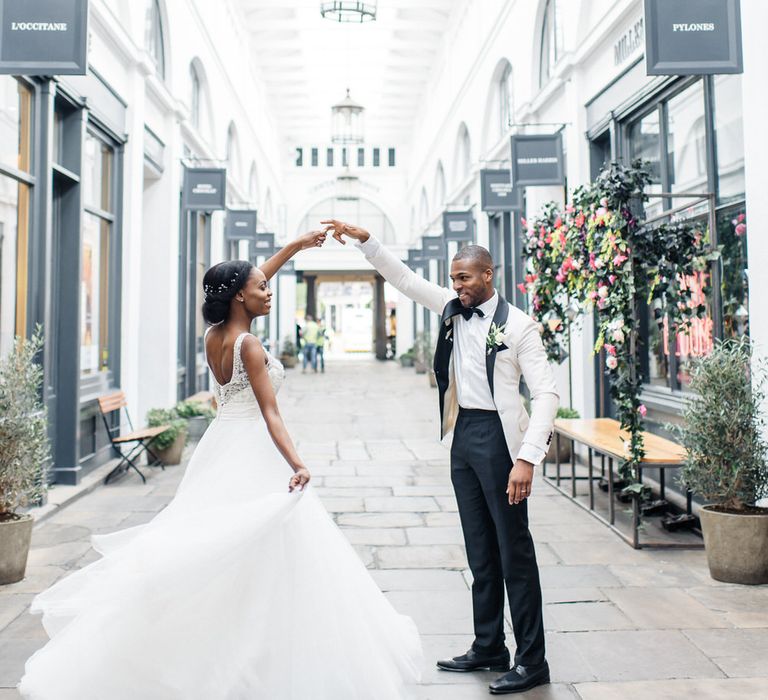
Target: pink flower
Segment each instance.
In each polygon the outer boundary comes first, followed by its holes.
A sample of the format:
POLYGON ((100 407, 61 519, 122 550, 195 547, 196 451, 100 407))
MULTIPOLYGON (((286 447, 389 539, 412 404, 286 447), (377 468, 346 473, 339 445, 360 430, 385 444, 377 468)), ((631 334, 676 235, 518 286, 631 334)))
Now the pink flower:
POLYGON ((735 228, 735 232, 737 236, 742 236, 745 232, 746 234, 746 225, 743 223, 738 223, 735 228))
POLYGON ((557 217, 554 223, 554 226, 556 229, 561 227, 562 225, 562 220, 560 216, 557 216, 557 217))
POLYGON ((565 210, 567 214, 572 214, 575 210, 575 209, 572 203, 570 203, 566 206, 566 210, 565 210))
POLYGON ((537 258, 540 259, 543 257, 543 251, 539 250, 538 252, 537 250, 537 258))
POLYGON ((624 255, 620 253, 614 257, 613 262, 614 266, 618 266, 617 267, 621 265, 627 260, 627 256, 624 255))
POLYGON ((616 275, 612 274, 610 274, 608 278, 609 282, 611 285, 615 282, 617 278, 616 275))
POLYGON ((585 220, 585 216, 583 212, 579 212, 575 218, 574 222, 576 226, 580 228, 584 226, 585 220))
POLYGON ((519 283, 517 286, 517 287, 523 295, 527 293, 527 289, 525 285, 523 283, 519 283))
POLYGON ((606 197, 602 197, 604 198, 601 198, 600 203, 603 208, 607 208, 608 206, 608 200, 606 197))
POLYGON ((555 278, 557 282, 561 284, 565 282, 566 278, 562 271, 557 273, 556 278, 555 278))
POLYGON ((615 346, 611 344, 605 343, 604 348, 609 355, 611 355, 615 356, 616 354, 616 348, 615 346))
POLYGON ((598 296, 602 299, 603 299, 607 298, 609 294, 609 290, 607 286, 603 285, 602 285, 598 288, 597 292, 598 296))
POLYGON ((596 217, 604 217, 607 213, 607 209, 603 206, 601 206, 601 207, 597 209, 595 213, 596 217))
POLYGON ((527 222, 525 218, 523 217, 521 217, 521 223, 524 228, 528 227, 527 226, 527 222))
POLYGON ((598 295, 596 291, 594 290, 593 290, 588 293, 588 297, 591 301, 595 301, 596 298, 597 300, 598 295))
POLYGON ((647 415, 647 409, 645 405, 644 404, 640 404, 638 408, 638 411, 643 418, 647 415))
POLYGON ((618 361, 616 357, 614 356, 608 356, 606 360, 606 365, 608 369, 612 370, 616 369, 618 365, 618 361))
POLYGON ((740 213, 737 217, 738 222, 742 223, 745 219, 745 215, 744 213, 740 213))

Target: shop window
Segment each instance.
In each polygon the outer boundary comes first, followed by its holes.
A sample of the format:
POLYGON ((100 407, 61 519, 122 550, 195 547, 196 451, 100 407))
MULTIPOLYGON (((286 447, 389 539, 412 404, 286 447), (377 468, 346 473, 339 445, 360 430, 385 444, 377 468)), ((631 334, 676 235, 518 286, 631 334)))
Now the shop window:
POLYGON ((145 15, 145 48, 151 59, 154 64, 158 77, 165 79, 165 56, 163 34, 162 17, 159 2, 159 0, 147 0, 145 15))
POLYGON ((702 81, 698 81, 667 101, 667 135, 666 139, 669 182, 669 191, 674 193, 691 192, 702 192, 708 190, 706 156, 704 94, 702 81))
POLYGON ((81 243, 80 307, 80 352, 81 374, 90 375, 109 369, 109 336, 111 287, 113 283, 111 265, 114 222, 113 187, 114 151, 112 147, 89 132, 84 141, 82 175, 84 206, 81 243))
POLYGON ((357 148, 357 167, 364 167, 365 163, 365 148, 357 148))
POLYGON ((744 151, 743 130, 741 114, 742 99, 741 90, 741 77, 737 75, 719 75, 713 77, 714 104, 714 127, 716 142, 716 153, 719 201, 723 203, 741 199, 745 191, 744 168, 744 151))
POLYGON ((342 166, 346 168, 347 167, 349 166, 348 150, 346 147, 342 147, 342 166))
POLYGON ((334 149, 332 148, 327 148, 326 157, 326 163, 327 167, 333 167, 334 163, 334 149))
POLYGON ((388 163, 389 167, 395 167, 396 163, 395 154, 395 149, 393 148, 389 148, 388 151, 388 163))
POLYGON ((375 167, 379 167, 380 165, 380 149, 378 148, 374 148, 373 150, 373 154, 372 159, 374 168, 375 167))
POLYGON ((543 87, 549 80, 556 64, 563 52, 563 33, 560 21, 559 0, 547 0, 544 11, 542 22, 540 46, 539 75, 539 86, 543 87))
POLYGON ((26 181, 31 168, 31 139, 32 92, 26 85, 9 76, 0 76, 0 356, 10 350, 15 335, 25 336, 27 331, 27 287, 29 220, 31 185, 26 181))
POLYGON ((318 148, 312 148, 311 151, 311 166, 313 167, 317 167, 319 163, 319 155, 318 148))

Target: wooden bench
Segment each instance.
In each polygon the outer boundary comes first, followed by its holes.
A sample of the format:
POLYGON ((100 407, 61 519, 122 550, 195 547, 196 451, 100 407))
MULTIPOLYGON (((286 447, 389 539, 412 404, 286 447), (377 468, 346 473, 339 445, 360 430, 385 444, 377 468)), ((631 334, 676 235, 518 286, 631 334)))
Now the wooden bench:
MULTIPOLYGON (((640 525, 640 511, 638 499, 632 498, 632 536, 628 537, 615 524, 614 461, 620 462, 626 458, 629 441, 629 433, 621 429, 619 421, 608 418, 591 419, 557 419, 554 426, 555 438, 555 477, 548 476, 546 459, 543 466, 543 477, 552 485, 609 527, 636 550, 642 547, 699 547, 704 545, 667 542, 640 543, 639 531, 640 525), (605 478, 605 465, 606 459, 608 464, 607 484, 608 496, 608 520, 595 510, 594 480, 605 478), (575 443, 586 445, 588 453, 587 466, 588 475, 584 478, 576 475, 575 443), (560 447, 562 438, 571 441, 570 476, 561 474, 560 447), (589 500, 588 506, 577 499, 576 482, 584 479, 588 480, 589 500), (600 474, 595 475, 594 455, 601 456, 600 474), (561 480, 571 480, 570 494, 561 486, 561 480)), ((659 468, 660 499, 664 499, 666 484, 665 469, 682 467, 685 456, 684 448, 672 441, 649 432, 643 432, 645 457, 638 467, 638 479, 642 482, 643 468, 659 468)), ((689 490, 686 495, 686 515, 692 514, 692 496, 689 490)))
POLYGON ((162 461, 149 447, 149 442, 169 428, 169 424, 143 428, 138 430, 134 429, 127 407, 127 400, 124 392, 119 390, 98 398, 98 402, 103 421, 113 449, 120 458, 118 465, 108 473, 105 479, 105 483, 132 467, 146 484, 146 478, 137 465, 135 461, 145 450, 164 471, 165 466, 162 461), (121 410, 124 410, 130 431, 122 434, 121 410), (117 411, 116 425, 110 425, 110 417, 117 411), (127 452, 123 452, 123 446, 134 444, 127 452))

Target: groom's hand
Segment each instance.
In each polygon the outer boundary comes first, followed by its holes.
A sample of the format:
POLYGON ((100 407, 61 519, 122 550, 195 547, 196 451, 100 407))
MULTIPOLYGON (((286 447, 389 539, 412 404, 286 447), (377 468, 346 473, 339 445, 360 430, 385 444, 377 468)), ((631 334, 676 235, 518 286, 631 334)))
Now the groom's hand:
POLYGON ((507 491, 510 505, 515 505, 519 503, 530 495, 534 468, 533 464, 524 460, 518 459, 510 472, 507 491))
POLYGON ((342 238, 342 234, 346 235, 363 243, 368 240, 370 234, 362 228, 333 219, 320 221, 325 227, 323 233, 327 233, 333 231, 333 238, 345 246, 346 242, 342 238))
POLYGON ((322 247, 328 234, 324 231, 315 230, 304 234, 295 240, 300 245, 300 250, 304 250, 313 247, 322 247))

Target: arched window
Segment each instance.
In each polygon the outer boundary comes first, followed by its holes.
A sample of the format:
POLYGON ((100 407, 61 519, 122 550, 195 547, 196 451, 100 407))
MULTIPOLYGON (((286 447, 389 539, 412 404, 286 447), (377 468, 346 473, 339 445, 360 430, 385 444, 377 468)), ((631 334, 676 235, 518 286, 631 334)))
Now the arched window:
POLYGON ((512 66, 507 63, 497 83, 498 97, 499 134, 502 135, 508 131, 509 127, 513 120, 514 116, 513 90, 512 75, 512 66))
POLYGON ((249 201, 254 205, 258 205, 259 198, 258 187, 258 176, 256 163, 254 161, 251 166, 249 178, 249 187, 248 191, 249 195, 249 201))
POLYGON ((423 227, 427 224, 429 217, 429 206, 427 192, 425 187, 422 187, 420 198, 419 219, 419 225, 423 227))
POLYGON ((441 161, 438 161, 435 175, 434 190, 434 198, 435 206, 441 208, 444 206, 446 197, 446 184, 443 166, 441 161))
POLYGON ((165 79, 165 53, 163 35, 162 17, 160 9, 159 0, 147 0, 145 16, 145 47, 154 64, 157 75, 161 78, 165 79))
POLYGON ((470 173, 471 167, 471 145, 469 132, 466 124, 462 122, 459 128, 456 144, 455 175, 455 180, 457 186, 464 182, 470 173))
POLYGON ((229 176, 236 182, 239 178, 241 173, 240 168, 240 157, 237 133, 234 123, 230 122, 227 133, 226 152, 226 159, 229 176))
POLYGON ((547 0, 545 7, 542 21, 540 55, 539 70, 539 86, 543 87, 551 76, 555 66, 563 52, 563 34, 559 12, 559 0, 547 0))
POLYGON ((201 122, 201 115, 202 85, 199 73, 193 62, 190 66, 190 111, 192 124, 199 129, 201 122))

